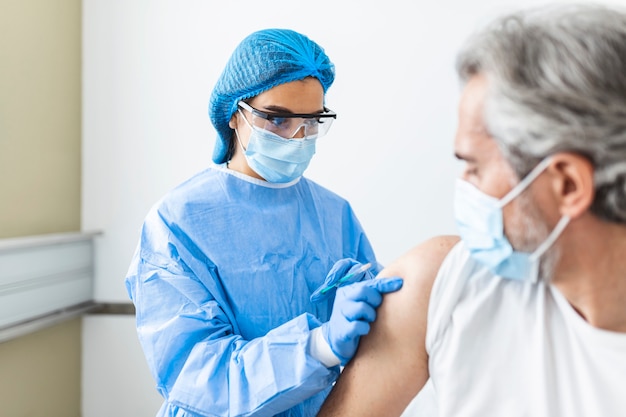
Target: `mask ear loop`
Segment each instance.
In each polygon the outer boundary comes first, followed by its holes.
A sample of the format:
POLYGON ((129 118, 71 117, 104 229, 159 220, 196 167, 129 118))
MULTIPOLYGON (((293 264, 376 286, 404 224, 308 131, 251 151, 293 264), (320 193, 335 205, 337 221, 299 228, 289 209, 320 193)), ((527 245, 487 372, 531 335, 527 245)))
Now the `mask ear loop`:
MULTIPOLYGON (((245 148, 244 147, 238 133, 238 129, 236 128, 233 130, 235 131, 235 135, 240 146, 243 152, 245 153, 247 149, 245 148)), ((244 119, 245 123, 249 126, 251 130, 253 129, 251 125, 246 118, 240 109, 238 109, 238 112, 240 116, 244 119)))
POLYGON ((530 256, 531 260, 536 260, 542 256, 554 243, 558 238, 569 223, 571 217, 564 215, 559 221, 548 237, 546 239, 530 256))
POLYGON ((234 129, 236 138, 239 145, 243 152, 244 152, 248 149, 244 148, 244 147, 239 137, 238 130, 236 129, 234 129))
POLYGON ((547 238, 533 253, 529 255, 529 259, 532 264, 533 269, 531 273, 531 277, 533 277, 532 282, 536 283, 538 279, 539 259, 554 243, 558 238, 569 223, 571 217, 564 215, 559 221, 553 230, 547 238))
POLYGON ((508 193, 500 200, 500 207, 504 207, 520 194, 547 168, 553 158, 549 157, 544 159, 531 170, 531 172, 524 178, 508 193))

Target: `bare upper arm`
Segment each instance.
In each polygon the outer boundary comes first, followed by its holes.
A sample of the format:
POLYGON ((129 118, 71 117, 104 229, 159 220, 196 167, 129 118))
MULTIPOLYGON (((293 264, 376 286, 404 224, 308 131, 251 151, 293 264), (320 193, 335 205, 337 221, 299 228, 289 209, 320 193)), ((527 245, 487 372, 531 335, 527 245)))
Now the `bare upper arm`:
POLYGON ((418 245, 392 263, 380 273, 379 277, 399 276, 405 279, 401 291, 385 295, 384 301, 378 309, 377 319, 372 325, 370 333, 362 338, 356 355, 345 368, 318 415, 319 417, 340 416, 399 416, 409 403, 424 385, 428 378, 428 359, 425 347, 425 341, 428 306, 432 285, 443 260, 453 246, 459 241, 456 236, 440 236, 428 240, 418 245))

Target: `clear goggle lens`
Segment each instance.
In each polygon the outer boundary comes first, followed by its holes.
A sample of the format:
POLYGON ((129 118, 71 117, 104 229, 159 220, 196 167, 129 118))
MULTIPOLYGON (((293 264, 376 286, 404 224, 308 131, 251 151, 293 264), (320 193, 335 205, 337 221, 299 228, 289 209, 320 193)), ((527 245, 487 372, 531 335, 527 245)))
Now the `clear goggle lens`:
MULTIPOLYGON (((287 139, 311 138, 324 136, 328 131, 333 122, 336 117, 335 113, 327 109, 324 113, 314 114, 287 114, 268 113, 255 109, 243 101, 239 103, 239 107, 248 111, 251 116, 248 120, 252 127, 255 127, 269 131, 287 139)), ((245 118, 245 114, 241 115, 245 118)))

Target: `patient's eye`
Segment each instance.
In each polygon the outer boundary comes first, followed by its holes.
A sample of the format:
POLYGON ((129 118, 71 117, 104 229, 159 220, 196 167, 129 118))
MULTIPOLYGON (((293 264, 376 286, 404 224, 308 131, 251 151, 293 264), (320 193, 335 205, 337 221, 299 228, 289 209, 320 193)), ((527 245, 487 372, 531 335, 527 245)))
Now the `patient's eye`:
POLYGON ((471 180, 479 177, 479 170, 477 164, 473 162, 463 161, 462 162, 461 177, 465 180, 472 182, 471 180))

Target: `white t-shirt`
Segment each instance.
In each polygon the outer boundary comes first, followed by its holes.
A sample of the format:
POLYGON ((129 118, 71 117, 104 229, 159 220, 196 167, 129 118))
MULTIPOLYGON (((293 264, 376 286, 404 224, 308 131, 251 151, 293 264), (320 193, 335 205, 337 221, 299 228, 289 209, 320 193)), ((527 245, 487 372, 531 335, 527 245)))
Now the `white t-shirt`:
POLYGON ((439 416, 515 417, 520 416, 545 417, 568 416, 595 417, 626 416, 626 333, 611 332, 592 327, 578 315, 556 288, 540 282, 535 284, 509 280, 495 276, 473 260, 461 242, 455 246, 444 262, 434 284, 430 300, 426 341, 432 386, 439 416))

